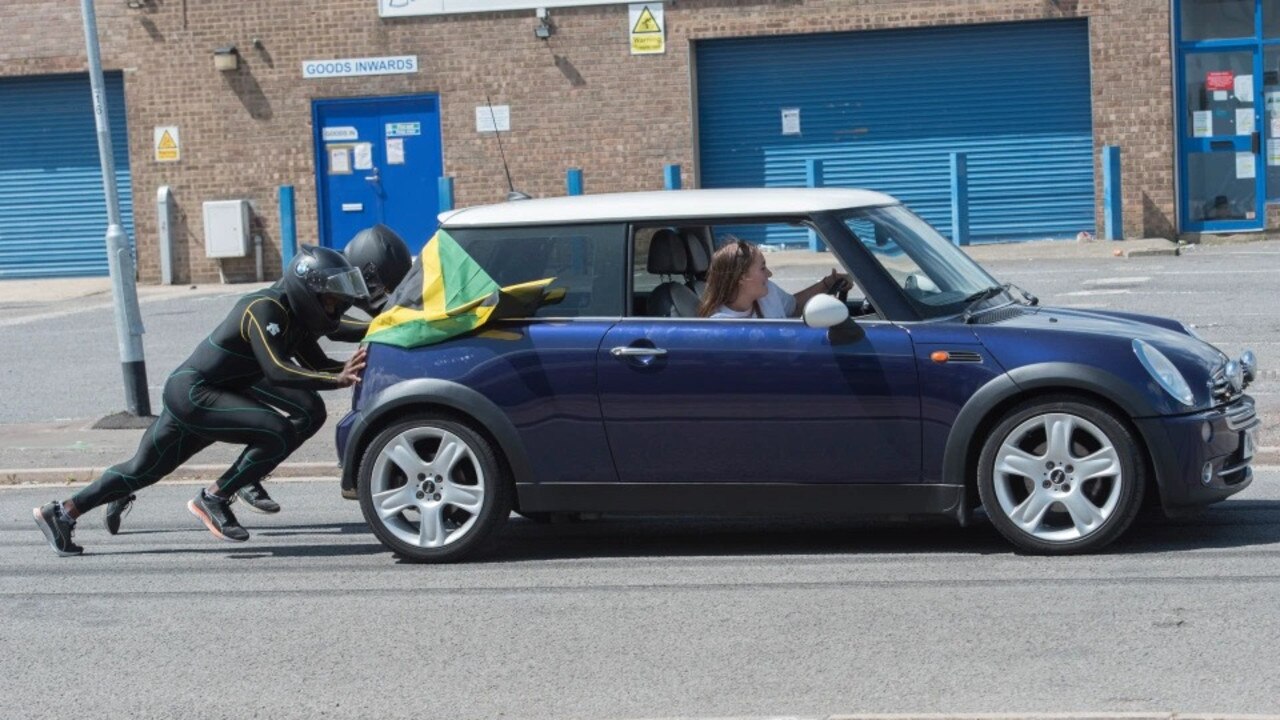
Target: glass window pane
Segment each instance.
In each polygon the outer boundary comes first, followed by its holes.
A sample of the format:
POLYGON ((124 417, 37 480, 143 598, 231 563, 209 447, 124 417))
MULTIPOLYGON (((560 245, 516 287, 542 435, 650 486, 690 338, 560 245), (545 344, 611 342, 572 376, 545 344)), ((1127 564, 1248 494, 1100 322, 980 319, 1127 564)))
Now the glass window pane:
POLYGON ((1267 196, 1269 200, 1280 199, 1280 47, 1266 47, 1264 59, 1264 112, 1263 127, 1259 129, 1266 140, 1263 159, 1265 163, 1267 196))
POLYGON ((1263 12, 1264 38, 1276 38, 1280 37, 1280 0, 1263 0, 1263 12))
POLYGON ((1255 32, 1255 0, 1182 0, 1181 5, 1182 40, 1187 41, 1229 38, 1254 37, 1255 32))
POLYGON ((1249 118, 1244 126, 1237 128, 1237 109, 1253 107, 1254 99, 1251 88, 1245 88, 1237 79, 1252 75, 1253 54, 1247 50, 1234 52, 1190 53, 1185 56, 1185 93, 1188 114, 1184 119, 1184 132, 1187 137, 1221 136, 1253 133, 1254 129, 1248 126, 1249 118), (1235 94, 1236 89, 1248 90, 1249 94, 1239 97, 1235 94))
POLYGON ((1247 171, 1249 167, 1242 156, 1252 157, 1252 153, 1214 152, 1210 153, 1192 153, 1188 155, 1189 216, 1192 221, 1253 220, 1256 216, 1256 205, 1255 180, 1247 171))
POLYGON ((614 317, 623 315, 625 271, 626 228, 622 225, 584 225, 578 226, 489 229, 455 229, 448 231, 463 248, 501 287, 551 277, 557 278, 550 288, 565 288, 566 296, 561 302, 539 307, 535 317, 614 317))

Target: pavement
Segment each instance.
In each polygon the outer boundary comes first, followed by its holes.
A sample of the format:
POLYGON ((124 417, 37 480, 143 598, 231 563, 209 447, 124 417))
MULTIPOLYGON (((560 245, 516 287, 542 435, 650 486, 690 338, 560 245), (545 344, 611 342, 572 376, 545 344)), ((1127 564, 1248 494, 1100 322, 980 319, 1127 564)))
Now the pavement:
MULTIPOLYGON (((0 448, 0 485, 35 484, 77 485, 92 481, 108 466, 132 456, 144 431, 146 422, 114 423, 124 429, 101 429, 95 425, 111 425, 113 418, 2 425, 5 441, 0 448)), ((54 317, 99 306, 110 307, 113 298, 108 278, 76 278, 72 279, 10 280, 0 282, 0 308, 4 308, 9 322, 25 322, 37 317, 54 317), (38 304, 29 300, 39 296, 38 304)), ((1125 258, 1158 255, 1175 256, 1195 247, 1158 238, 1120 241, 1037 241, 1020 243, 976 245, 964 248, 977 261, 1115 257, 1119 263, 1125 258)), ((347 409, 335 403, 325 427, 272 474, 278 478, 339 478, 332 428, 347 409)), ((192 458, 170 477, 174 480, 208 480, 219 476, 239 453, 240 447, 216 444, 192 458)), ((139 303, 144 306, 183 295, 226 293, 229 286, 220 284, 184 285, 138 285, 139 303)), ((829 265, 828 255, 799 249, 771 253, 771 264, 829 265)), ((1280 464, 1280 447, 1261 447, 1255 460, 1259 464, 1280 464)), ((237 292, 247 292, 262 284, 246 284, 236 287, 237 292)))

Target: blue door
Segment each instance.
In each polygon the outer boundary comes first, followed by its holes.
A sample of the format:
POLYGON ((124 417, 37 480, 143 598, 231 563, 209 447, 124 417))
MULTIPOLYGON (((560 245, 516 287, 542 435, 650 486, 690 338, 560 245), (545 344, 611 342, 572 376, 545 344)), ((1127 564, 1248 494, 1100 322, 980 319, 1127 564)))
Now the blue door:
POLYGON ((313 124, 315 136, 319 225, 322 246, 342 250, 357 231, 378 223, 385 224, 401 235, 415 255, 435 230, 438 211, 438 179, 443 172, 438 97, 431 95, 398 97, 319 100, 313 102, 313 124))
POLYGON ((811 329, 798 320, 662 320, 638 318, 621 321, 606 334, 597 357, 602 418, 622 483, 899 483, 920 481, 921 437, 919 389, 911 340, 904 329, 885 322, 866 323, 866 339, 846 345, 832 345, 825 330, 811 329), (653 351, 652 355, 615 353, 615 348, 653 351))

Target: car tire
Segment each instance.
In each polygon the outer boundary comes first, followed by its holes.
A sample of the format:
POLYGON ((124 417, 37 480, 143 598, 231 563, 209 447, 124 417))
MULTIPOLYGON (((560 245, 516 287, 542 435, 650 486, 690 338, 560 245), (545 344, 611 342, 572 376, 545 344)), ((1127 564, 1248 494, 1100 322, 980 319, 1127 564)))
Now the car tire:
POLYGON ((491 442, 474 429, 451 417, 434 414, 418 414, 393 424, 377 434, 364 452, 358 473, 358 489, 362 514, 379 540, 403 559, 415 562, 444 563, 473 559, 489 549, 510 512, 513 489, 491 442))
POLYGON ((1126 422, 1102 405, 1083 398, 1064 396, 1031 400, 1009 410, 993 428, 984 443, 978 462, 978 490, 983 508, 999 532, 1023 552, 1051 555, 1095 552, 1125 533, 1141 508, 1146 480, 1141 444, 1126 422))

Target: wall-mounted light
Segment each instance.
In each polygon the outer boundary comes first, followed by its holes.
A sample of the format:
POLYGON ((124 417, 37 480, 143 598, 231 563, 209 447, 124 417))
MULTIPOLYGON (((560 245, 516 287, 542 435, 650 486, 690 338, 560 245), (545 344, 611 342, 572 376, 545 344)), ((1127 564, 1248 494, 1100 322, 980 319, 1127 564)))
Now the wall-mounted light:
POLYGON ((233 45, 216 48, 213 52, 215 69, 224 72, 236 70, 238 68, 239 54, 237 48, 233 45))
POLYGON ((540 39, 546 40, 553 34, 554 29, 550 21, 547 9, 544 7, 539 7, 536 11, 538 22, 534 29, 535 36, 540 39))

